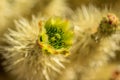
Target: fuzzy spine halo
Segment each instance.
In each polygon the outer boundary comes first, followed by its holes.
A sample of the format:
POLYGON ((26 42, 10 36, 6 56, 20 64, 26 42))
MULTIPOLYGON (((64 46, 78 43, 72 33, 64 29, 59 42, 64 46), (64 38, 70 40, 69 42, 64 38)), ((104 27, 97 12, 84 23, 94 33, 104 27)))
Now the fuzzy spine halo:
MULTIPOLYGON (((65 45, 62 49, 62 44, 57 47, 59 48, 57 51, 58 54, 54 54, 54 50, 55 52, 57 48, 51 43, 49 43, 50 41, 50 37, 47 32, 47 30, 49 27, 53 30, 56 27, 60 27, 63 32, 64 32, 64 38, 68 38, 70 40, 73 33, 70 32, 72 32, 71 26, 62 19, 56 19, 58 18, 50 19, 43 19, 39 20, 35 18, 32 18, 34 19, 30 22, 24 19, 22 19, 18 21, 14 22, 16 23, 16 30, 11 30, 10 28, 8 34, 5 34, 5 40, 9 46, 2 48, 7 52, 3 54, 7 61, 5 61, 6 69, 12 73, 13 74, 17 76, 18 80, 22 80, 20 79, 27 80, 54 80, 59 73, 60 75, 61 70, 65 68, 64 63, 67 62, 66 58, 64 54, 66 54, 66 49, 68 54, 69 52, 69 50, 68 45, 69 47, 73 44, 69 41, 69 42, 64 39, 61 41, 65 43, 67 47, 65 49, 65 45), (40 26, 40 24, 41 20, 44 25, 40 26), (39 40, 40 38, 42 35, 42 40, 39 40), (44 29, 40 30, 40 28, 41 27, 44 29), (46 24, 46 26, 48 27, 44 28, 46 24), (68 34, 71 34, 69 38, 69 36, 68 34), (53 22, 54 24, 51 23, 53 22), (39 36, 40 34, 41 36, 39 36), (41 46, 42 44, 42 48, 41 46), (48 37, 45 37, 46 36, 48 37)), ((63 38, 63 37, 58 37, 61 35, 57 34, 57 36, 55 35, 51 37, 55 38, 63 38)), ((52 38, 51 39, 54 41, 52 38)))

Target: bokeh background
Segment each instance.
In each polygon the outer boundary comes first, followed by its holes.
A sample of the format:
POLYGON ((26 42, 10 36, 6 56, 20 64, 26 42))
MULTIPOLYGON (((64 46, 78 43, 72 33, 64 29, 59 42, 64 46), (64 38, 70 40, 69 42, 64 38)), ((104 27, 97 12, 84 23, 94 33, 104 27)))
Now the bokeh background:
MULTIPOLYGON (((49 5, 49 3, 53 0, 1 0, 0 3, 0 20, 1 18, 0 23, 0 37, 2 38, 4 33, 6 32, 8 28, 10 28, 14 27, 14 22, 15 18, 16 20, 20 18, 21 16, 26 18, 30 20, 31 19, 31 15, 37 15, 37 13, 44 10, 47 5, 49 5)), ((75 10, 80 7, 82 6, 80 5, 84 5, 89 6, 87 5, 91 4, 95 5, 97 8, 101 9, 104 9, 106 7, 109 9, 113 10, 117 13, 116 14, 120 15, 119 13, 120 11, 120 0, 66 0, 67 5, 74 11, 75 10)), ((111 61, 106 65, 101 68, 98 74, 95 74, 96 78, 95 80, 109 80, 110 76, 111 76, 113 71, 119 66, 120 62, 120 51, 116 51, 117 55, 115 59, 112 59, 111 57, 111 61)), ((4 60, 0 54, 0 80, 14 80, 10 75, 5 72, 3 68, 2 63, 4 60)), ((4 44, 0 38, 0 45, 4 44)))

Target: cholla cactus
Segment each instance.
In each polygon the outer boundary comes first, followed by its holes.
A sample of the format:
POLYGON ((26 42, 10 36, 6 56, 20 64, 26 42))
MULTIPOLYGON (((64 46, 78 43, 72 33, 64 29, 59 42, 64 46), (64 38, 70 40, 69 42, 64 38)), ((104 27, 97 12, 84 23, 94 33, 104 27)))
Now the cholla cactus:
POLYGON ((40 1, 36 0, 35 1, 35 2, 31 0, 28 4, 26 0, 21 0, 20 2, 16 0, 15 1, 14 6, 17 6, 11 8, 12 12, 14 10, 18 12, 12 13, 12 15, 15 14, 14 19, 16 15, 27 15, 32 13, 31 10, 35 8, 35 14, 37 11, 38 17, 39 15, 39 11, 42 16, 44 16, 44 18, 40 19, 41 20, 35 18, 30 22, 24 19, 19 20, 21 21, 16 21, 16 29, 14 30, 9 29, 8 34, 5 34, 5 41, 8 45, 1 48, 4 50, 2 53, 6 60, 3 64, 7 67, 5 69, 11 72, 11 74, 16 75, 18 80, 72 80, 90 80, 94 79, 91 77, 93 77, 92 73, 95 72, 98 68, 109 60, 109 57, 114 57, 115 55, 115 51, 120 48, 119 47, 118 43, 120 40, 119 35, 120 37, 120 35, 117 31, 119 26, 119 21, 117 17, 113 14, 107 14, 110 12, 107 10, 99 10, 92 6, 90 6, 87 8, 83 6, 82 8, 78 10, 77 14, 71 14, 72 10, 69 9, 66 5, 64 1, 65 0, 53 0, 48 6, 44 7, 44 10, 36 10, 36 6, 35 5, 40 1), (63 17, 67 17, 75 24, 74 29, 68 19, 62 19, 63 17), (20 5, 25 3, 24 8, 25 9, 21 9, 20 5), (55 17, 52 16, 58 16, 61 18, 55 17), (75 37, 73 37, 74 35, 73 30, 75 33, 75 37), (25 12, 24 11, 28 11, 28 14, 25 12), (70 63, 66 64, 65 63, 69 62, 70 60, 70 63), (93 69, 97 69, 94 72, 93 70, 93 69), (52 17, 49 20, 48 17, 52 17), (62 74, 60 75, 58 77, 58 74, 62 74), (73 20, 70 19, 73 17, 73 20))
POLYGON ((92 75, 92 71, 93 72, 95 73, 98 69, 98 68, 108 61, 110 57, 114 57, 115 55, 115 51, 119 49, 119 47, 118 43, 120 39, 119 37, 120 35, 117 31, 119 27, 118 23, 119 21, 117 17, 113 14, 109 14, 109 11, 105 10, 101 11, 92 6, 90 6, 87 8, 83 6, 82 9, 78 10, 77 15, 77 16, 72 17, 74 18, 73 21, 75 25, 76 23, 75 30, 77 37, 77 39, 75 43, 72 48, 70 58, 71 60, 71 64, 67 66, 68 71, 67 69, 63 74, 65 75, 59 80, 93 80, 94 75, 92 75), (70 77, 68 76, 71 75, 70 77))
POLYGON ((69 52, 69 50, 72 44, 73 36, 72 26, 68 20, 63 20, 59 18, 52 18, 47 20, 43 19, 40 20, 34 19, 30 24, 27 20, 23 19, 18 22, 16 22, 16 30, 9 30, 9 33, 5 35, 6 37, 5 41, 10 45, 7 47, 2 48, 5 49, 7 53, 3 53, 4 57, 8 60, 5 63, 5 65, 7 65, 6 69, 11 71, 12 74, 16 75, 18 79, 27 80, 53 80, 57 77, 55 76, 60 73, 62 68, 63 70, 65 67, 63 63, 67 62, 67 61, 65 57, 69 52))

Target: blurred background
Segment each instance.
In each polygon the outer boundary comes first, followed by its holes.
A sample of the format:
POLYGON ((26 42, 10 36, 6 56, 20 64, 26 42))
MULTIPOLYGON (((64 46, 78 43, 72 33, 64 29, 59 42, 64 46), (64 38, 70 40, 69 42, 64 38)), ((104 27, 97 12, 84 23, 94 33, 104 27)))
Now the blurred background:
MULTIPOLYGON (((0 3, 0 37, 3 37, 3 34, 7 31, 8 27, 9 27, 9 28, 14 26, 14 19, 18 19, 22 16, 30 20, 31 19, 31 15, 37 15, 37 12, 43 11, 46 6, 50 4, 49 3, 53 0, 1 0, 0 3)), ((115 11, 118 15, 120 11, 119 12, 120 6, 120 0, 66 0, 67 5, 73 10, 75 10, 80 7, 82 6, 80 5, 84 5, 89 6, 87 5, 92 4, 96 6, 97 8, 102 9, 106 7, 110 9, 115 11)), ((115 75, 116 76, 120 76, 120 71, 118 70, 117 70, 120 65, 119 66, 120 62, 120 51, 116 51, 117 55, 115 59, 112 59, 111 57, 111 61, 106 65, 101 68, 98 74, 95 74, 96 77, 95 80, 112 80, 114 79, 109 79, 115 75)), ((0 54, 0 80, 14 80, 10 75, 5 72, 2 66, 2 63, 4 60, 0 54)), ((0 38, 0 45, 4 44, 1 40, 0 38)))

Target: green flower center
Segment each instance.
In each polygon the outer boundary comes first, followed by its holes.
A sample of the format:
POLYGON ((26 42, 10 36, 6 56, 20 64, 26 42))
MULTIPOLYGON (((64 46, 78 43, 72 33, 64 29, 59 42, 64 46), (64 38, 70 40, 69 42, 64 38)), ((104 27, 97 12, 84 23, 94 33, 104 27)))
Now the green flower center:
POLYGON ((63 38, 64 32, 62 31, 63 30, 57 27, 54 26, 56 25, 50 25, 48 28, 48 25, 46 29, 46 33, 48 36, 48 40, 50 45, 57 49, 59 49, 65 47, 65 44, 63 38))

